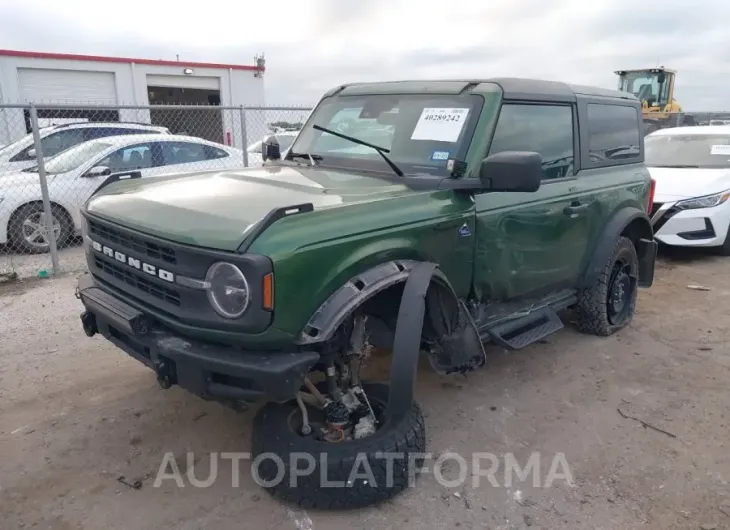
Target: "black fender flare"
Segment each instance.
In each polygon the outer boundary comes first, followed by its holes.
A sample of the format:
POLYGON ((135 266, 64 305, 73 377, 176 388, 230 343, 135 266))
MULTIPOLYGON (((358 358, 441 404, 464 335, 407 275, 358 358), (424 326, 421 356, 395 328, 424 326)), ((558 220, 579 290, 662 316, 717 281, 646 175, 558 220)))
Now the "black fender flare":
POLYGON ((351 278, 331 295, 327 299, 310 318, 298 337, 297 344, 304 345, 319 343, 329 340, 343 321, 358 307, 366 301, 391 286, 406 281, 411 271, 419 262, 411 260, 394 260, 379 264, 351 278))
POLYGON ((636 244, 640 262, 640 285, 647 287, 651 285, 653 278, 653 268, 657 245, 653 238, 653 232, 648 215, 643 211, 635 207, 624 207, 616 212, 604 229, 579 285, 582 288, 588 287, 594 283, 604 268, 613 250, 616 241, 631 226, 630 234, 628 234, 636 244))
POLYGON ((367 300, 387 288, 398 283, 405 282, 404 288, 399 307, 393 346, 389 401, 387 407, 388 418, 401 418, 410 412, 415 395, 416 374, 421 347, 422 332, 426 308, 426 295, 434 275, 438 275, 437 264, 430 262, 419 262, 407 260, 397 260, 382 263, 350 279, 326 300, 312 316, 300 334, 298 344, 309 344, 322 342, 331 338, 338 327, 353 311, 367 300))
POLYGON ((434 284, 441 286, 456 304, 461 315, 460 324, 444 337, 440 356, 429 354, 432 367, 439 373, 464 373, 483 366, 487 359, 475 324, 465 305, 458 298, 447 278, 435 263, 403 260, 386 262, 370 269, 348 281, 327 300, 312 317, 300 336, 300 343, 321 342, 330 338, 343 321, 358 307, 371 297, 393 285, 405 282, 398 309, 392 351, 390 390, 388 413, 391 418, 408 413, 414 400, 417 368, 421 350, 427 308, 429 288, 434 284))
POLYGON ((421 339, 426 307, 426 295, 430 284, 437 269, 437 264, 429 262, 422 262, 415 265, 411 270, 406 281, 399 308, 393 348, 389 399, 387 411, 390 418, 401 418, 410 411, 414 399, 418 360, 420 353, 421 339))
MULTIPOLYGON (((486 356, 475 324, 463 303, 458 299, 447 279, 434 262, 420 262, 411 269, 405 284, 398 312, 392 357, 389 400, 387 410, 389 418, 399 418, 408 413, 415 398, 415 388, 429 288, 434 282, 446 288, 457 299, 459 311, 463 311, 462 328, 455 330, 451 337, 446 337, 445 342, 456 347, 458 353, 449 355, 453 365, 448 373, 464 373, 483 366, 486 356)), ((431 358, 432 367, 437 368, 433 358, 431 358)))

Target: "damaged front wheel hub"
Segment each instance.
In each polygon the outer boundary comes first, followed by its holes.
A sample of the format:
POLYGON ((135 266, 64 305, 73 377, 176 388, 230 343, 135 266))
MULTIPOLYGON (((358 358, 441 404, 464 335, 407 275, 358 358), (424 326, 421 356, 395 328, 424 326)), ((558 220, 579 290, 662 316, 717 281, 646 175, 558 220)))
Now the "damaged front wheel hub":
POLYGON ((328 426, 332 429, 343 429, 349 420, 349 411, 344 403, 337 401, 333 401, 324 406, 323 410, 325 414, 325 418, 328 426))

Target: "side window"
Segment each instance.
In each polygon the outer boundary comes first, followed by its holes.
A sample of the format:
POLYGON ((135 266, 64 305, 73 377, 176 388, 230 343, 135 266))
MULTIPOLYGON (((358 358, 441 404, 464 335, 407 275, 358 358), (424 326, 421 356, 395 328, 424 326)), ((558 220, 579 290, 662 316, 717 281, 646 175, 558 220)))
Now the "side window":
POLYGON ((489 155, 506 151, 531 151, 540 153, 543 160, 543 179, 548 180, 573 176, 574 148, 573 125, 573 110, 571 106, 514 104, 507 103, 502 106, 490 148, 489 155))
POLYGON ((221 149, 206 145, 204 147, 205 151, 206 159, 211 160, 219 159, 228 157, 229 155, 227 152, 221 149))
MULTIPOLYGON (((65 129, 48 135, 41 139, 41 147, 45 158, 53 156, 84 141, 83 131, 79 129, 65 129)), ((35 149, 35 145, 33 143, 10 160, 11 162, 35 160, 35 157, 30 157, 29 152, 35 149)))
POLYGON ((92 127, 83 129, 84 136, 86 140, 90 140, 118 135, 125 133, 117 132, 121 130, 117 128, 107 127, 92 127))
POLYGON ((83 129, 85 138, 87 140, 113 136, 117 136, 135 134, 155 134, 159 131, 117 127, 92 127, 83 129))
POLYGON ((207 159, 204 145, 190 142, 161 142, 163 165, 170 165, 191 163, 204 161, 207 159))
POLYGON ((110 168, 114 172, 150 168, 159 165, 154 159, 153 152, 153 145, 148 142, 143 144, 135 144, 119 149, 97 164, 97 166, 105 166, 110 168))
POLYGON ((41 144, 43 151, 44 157, 49 157, 59 153, 84 141, 83 132, 79 129, 68 129, 49 135, 41 140, 41 144))
POLYGON ((640 159, 640 138, 641 128, 638 111, 635 107, 627 106, 603 104, 588 104, 587 107, 589 156, 592 162, 621 161, 640 159))
POLYGON ((160 134, 160 130, 150 129, 143 129, 123 128, 119 128, 115 134, 160 134))

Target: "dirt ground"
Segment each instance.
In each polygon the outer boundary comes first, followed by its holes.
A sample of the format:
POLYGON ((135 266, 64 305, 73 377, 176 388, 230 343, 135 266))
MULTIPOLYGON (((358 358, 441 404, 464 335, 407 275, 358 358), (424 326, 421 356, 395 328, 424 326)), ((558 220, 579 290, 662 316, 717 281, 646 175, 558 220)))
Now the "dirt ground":
POLYGON ((474 452, 513 453, 519 462, 539 450, 544 474, 556 453, 564 453, 575 485, 557 479, 550 488, 534 487, 532 480, 493 487, 488 481, 451 490, 440 485, 432 474, 424 474, 413 488, 378 508, 336 513, 305 512, 274 501, 245 472, 237 489, 223 468, 212 487, 178 487, 169 479, 156 489, 152 484, 165 452, 173 452, 184 465, 184 453, 192 451, 201 458, 212 451, 248 451, 253 411, 242 413, 198 399, 177 388, 160 391, 152 373, 99 338, 88 339, 82 333, 78 317, 81 305, 73 296, 74 278, 67 277, 0 288, 0 527, 65 529, 239 528, 309 530, 362 529, 556 529, 730 529, 730 260, 703 254, 661 257, 654 287, 641 293, 636 319, 629 328, 607 339, 578 334, 569 326, 546 341, 513 354, 490 348, 490 366, 467 377, 439 377, 425 364, 419 368, 418 397, 426 415, 429 452, 451 451, 467 456, 474 452), (117 480, 141 481, 140 489, 129 488, 117 480), (687 285, 702 285, 710 290, 689 289, 687 285))

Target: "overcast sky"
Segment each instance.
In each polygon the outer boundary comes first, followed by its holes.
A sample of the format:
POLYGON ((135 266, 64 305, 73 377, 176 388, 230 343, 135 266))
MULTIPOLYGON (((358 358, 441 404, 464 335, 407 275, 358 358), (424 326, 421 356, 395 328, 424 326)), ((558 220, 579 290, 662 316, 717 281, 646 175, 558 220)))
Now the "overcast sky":
POLYGON ((679 70, 676 97, 686 110, 730 110, 727 100, 730 69, 730 1, 726 0, 355 0, 255 0, 178 1, 128 0, 109 3, 94 0, 0 0, 0 48, 55 52, 173 59, 179 53, 181 60, 251 64, 255 53, 266 52, 266 100, 268 104, 313 104, 324 90, 344 82, 414 78, 519 76, 562 80, 614 88, 617 83, 614 70, 661 65, 679 70))

